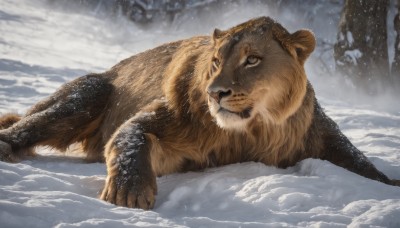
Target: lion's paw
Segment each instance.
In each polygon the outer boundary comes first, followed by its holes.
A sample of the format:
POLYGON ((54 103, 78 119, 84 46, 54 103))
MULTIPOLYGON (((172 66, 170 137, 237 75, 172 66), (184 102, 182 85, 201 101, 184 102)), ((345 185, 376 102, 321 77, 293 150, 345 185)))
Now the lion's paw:
POLYGON ((100 198, 110 203, 120 206, 128 207, 133 208, 138 208, 146 210, 153 209, 155 201, 155 196, 157 193, 156 183, 149 178, 151 180, 147 180, 143 178, 135 177, 130 178, 130 180, 126 181, 122 181, 117 177, 107 177, 105 185, 100 198))

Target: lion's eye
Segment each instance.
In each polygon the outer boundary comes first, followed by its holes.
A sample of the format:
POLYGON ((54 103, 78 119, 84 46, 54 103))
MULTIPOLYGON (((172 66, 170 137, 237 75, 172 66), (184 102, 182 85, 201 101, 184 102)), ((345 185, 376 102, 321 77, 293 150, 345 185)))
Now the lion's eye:
POLYGON ((257 65, 260 61, 261 59, 259 57, 255 56, 248 56, 246 60, 246 61, 245 65, 249 67, 257 65))
POLYGON ((217 70, 218 69, 220 65, 220 61, 216 58, 213 58, 212 61, 213 70, 217 70))

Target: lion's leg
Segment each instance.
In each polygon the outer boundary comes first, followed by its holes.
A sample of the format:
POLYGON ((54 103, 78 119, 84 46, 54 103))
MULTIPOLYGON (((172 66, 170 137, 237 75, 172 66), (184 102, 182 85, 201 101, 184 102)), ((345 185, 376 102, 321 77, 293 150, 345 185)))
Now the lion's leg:
MULTIPOLYGON (((157 192, 156 175, 161 175, 167 173, 158 169, 157 164, 165 154, 160 145, 162 138, 158 138, 159 135, 165 133, 166 127, 170 121, 167 116, 165 110, 156 108, 154 112, 140 112, 121 126, 107 144, 105 151, 106 163, 108 172, 105 185, 101 195, 101 199, 117 205, 145 209, 150 209, 154 206, 155 196, 157 192)), ((173 168, 178 169, 179 164, 176 159, 170 157, 166 158, 162 161, 169 164, 170 172, 173 168)))
POLYGON ((382 182, 387 184, 396 185, 396 181, 391 180, 374 166, 363 153, 356 148, 349 140, 339 129, 337 125, 331 120, 327 119, 330 123, 328 126, 328 133, 324 137, 324 154, 322 158, 348 170, 368 178, 382 182))
POLYGON ((120 206, 146 209, 150 209, 154 206, 156 191, 157 193, 156 176, 152 169, 150 156, 151 142, 146 135, 145 130, 140 123, 136 123, 133 121, 123 125, 112 140, 107 146, 106 151, 107 177, 105 185, 101 195, 101 199, 120 206))
POLYGON ((72 143, 83 140, 97 129, 102 114, 107 104, 108 98, 112 90, 112 86, 104 76, 95 74, 81 77, 63 86, 54 94, 47 99, 34 106, 27 114, 9 128, 0 131, 0 160, 7 161, 15 161, 26 148, 38 145, 46 145, 60 149, 65 149, 72 143))

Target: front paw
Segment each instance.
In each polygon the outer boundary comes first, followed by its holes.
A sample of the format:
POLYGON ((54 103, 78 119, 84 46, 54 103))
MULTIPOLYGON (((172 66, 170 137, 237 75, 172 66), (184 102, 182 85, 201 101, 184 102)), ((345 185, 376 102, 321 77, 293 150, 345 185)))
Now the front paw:
POLYGON ((155 196, 157 192, 155 177, 142 177, 138 175, 133 175, 129 177, 124 176, 124 177, 113 176, 115 177, 108 176, 103 190, 101 195, 101 199, 113 204, 120 206, 128 207, 133 208, 138 208, 146 210, 153 209, 155 201, 155 196))

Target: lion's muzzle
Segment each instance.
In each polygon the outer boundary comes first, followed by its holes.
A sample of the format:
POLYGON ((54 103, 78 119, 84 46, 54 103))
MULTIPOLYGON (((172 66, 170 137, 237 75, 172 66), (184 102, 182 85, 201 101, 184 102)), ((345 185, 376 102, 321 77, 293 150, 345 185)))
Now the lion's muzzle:
POLYGON ((207 91, 207 92, 212 99, 213 99, 219 104, 222 98, 228 97, 231 96, 232 92, 233 91, 229 89, 225 89, 225 90, 217 88, 218 89, 213 89, 209 87, 207 91))

